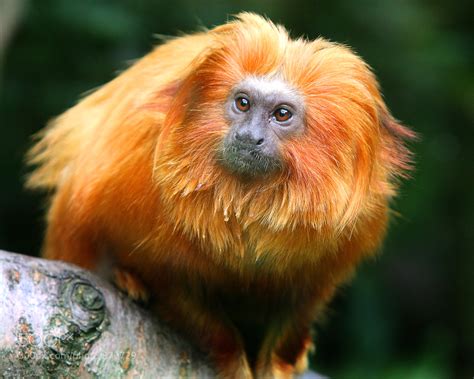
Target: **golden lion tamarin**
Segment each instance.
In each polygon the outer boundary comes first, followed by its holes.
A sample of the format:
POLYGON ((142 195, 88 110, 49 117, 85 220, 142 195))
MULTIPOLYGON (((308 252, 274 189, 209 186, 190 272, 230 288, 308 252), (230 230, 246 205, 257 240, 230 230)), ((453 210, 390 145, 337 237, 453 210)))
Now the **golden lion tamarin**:
POLYGON ((93 270, 111 261, 117 283, 133 297, 144 297, 146 287, 153 305, 161 317, 190 338, 213 359, 222 378, 289 377, 305 368, 307 350, 311 347, 310 326, 339 285, 350 276, 359 261, 375 252, 385 234, 389 199, 396 194, 396 179, 410 168, 410 154, 403 142, 415 134, 397 122, 390 114, 381 97, 375 77, 365 62, 347 47, 319 38, 315 40, 290 39, 286 30, 257 15, 242 12, 234 21, 204 32, 169 40, 52 122, 29 153, 29 163, 37 166, 28 179, 28 187, 48 189, 52 194, 44 250, 45 257, 68 261, 93 270))

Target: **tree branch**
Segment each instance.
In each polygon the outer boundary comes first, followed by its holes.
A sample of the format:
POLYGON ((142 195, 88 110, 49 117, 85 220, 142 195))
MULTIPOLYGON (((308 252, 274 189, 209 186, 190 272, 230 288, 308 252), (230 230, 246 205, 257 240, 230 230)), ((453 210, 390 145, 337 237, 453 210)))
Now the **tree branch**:
POLYGON ((151 316, 108 283, 86 271, 62 262, 39 259, 0 251, 0 372, 6 378, 51 376, 56 377, 149 377, 162 378, 193 377, 213 377, 213 373, 205 358, 165 325, 154 320, 151 316))

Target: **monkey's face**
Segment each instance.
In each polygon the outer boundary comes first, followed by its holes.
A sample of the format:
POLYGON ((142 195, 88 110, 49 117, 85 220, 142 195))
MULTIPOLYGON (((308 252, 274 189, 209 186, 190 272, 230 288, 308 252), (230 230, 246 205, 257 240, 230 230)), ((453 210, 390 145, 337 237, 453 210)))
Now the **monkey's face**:
POLYGON ((280 145, 290 138, 301 133, 304 129, 304 109, 302 96, 283 81, 276 78, 250 76, 234 87, 225 104, 225 115, 229 125, 229 129, 223 141, 218 158, 228 170, 245 178, 249 178, 268 175, 281 169, 284 165, 280 149, 280 145))

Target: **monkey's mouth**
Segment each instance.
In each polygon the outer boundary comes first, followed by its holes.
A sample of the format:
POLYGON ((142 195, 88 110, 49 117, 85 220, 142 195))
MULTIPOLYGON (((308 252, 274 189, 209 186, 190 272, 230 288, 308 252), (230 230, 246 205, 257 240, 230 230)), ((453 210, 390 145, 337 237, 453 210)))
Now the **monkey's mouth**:
POLYGON ((218 161, 228 170, 237 175, 247 178, 251 178, 265 176, 281 169, 281 165, 278 160, 271 156, 266 155, 256 149, 252 149, 236 144, 232 144, 223 147, 218 154, 218 161))

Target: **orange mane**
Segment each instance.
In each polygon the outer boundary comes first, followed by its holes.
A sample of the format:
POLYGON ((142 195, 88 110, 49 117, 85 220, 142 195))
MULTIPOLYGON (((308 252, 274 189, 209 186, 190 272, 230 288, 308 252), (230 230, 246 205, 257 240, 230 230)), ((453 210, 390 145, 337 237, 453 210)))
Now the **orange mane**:
POLYGON ((386 208, 387 199, 396 193, 396 178, 409 168, 409 154, 401 139, 412 136, 412 132, 397 123, 389 114, 381 98, 375 78, 367 65, 347 47, 320 39, 311 42, 301 39, 291 40, 285 29, 255 15, 243 13, 236 21, 217 28, 209 33, 215 38, 210 47, 196 58, 191 75, 184 78, 176 97, 171 104, 156 150, 155 179, 161 188, 173 218, 181 220, 182 226, 191 234, 213 237, 220 250, 231 242, 215 238, 220 235, 214 221, 233 218, 243 229, 256 225, 262 228, 262 234, 287 230, 305 235, 316 230, 321 234, 319 241, 333 241, 334 233, 353 233, 360 218, 370 218, 372 213, 386 208), (304 137, 296 137, 283 147, 286 166, 281 174, 258 182, 244 183, 221 168, 216 160, 216 151, 227 129, 222 107, 231 88, 244 78, 251 75, 281 78, 302 94, 305 100, 306 118, 306 129, 304 137), (209 218, 210 211, 215 217, 209 218))

